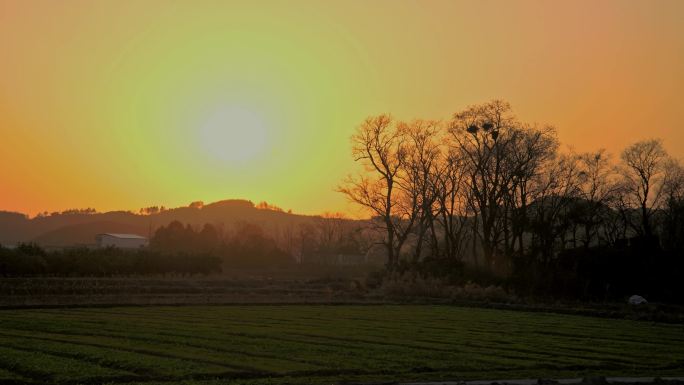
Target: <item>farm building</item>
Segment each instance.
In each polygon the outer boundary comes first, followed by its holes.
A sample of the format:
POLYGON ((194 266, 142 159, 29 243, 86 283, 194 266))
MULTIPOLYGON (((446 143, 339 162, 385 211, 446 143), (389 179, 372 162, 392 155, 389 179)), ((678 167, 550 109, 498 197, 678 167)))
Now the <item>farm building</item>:
POLYGON ((115 247, 123 249, 136 249, 148 246, 148 238, 134 234, 105 233, 96 235, 96 242, 98 247, 115 247))

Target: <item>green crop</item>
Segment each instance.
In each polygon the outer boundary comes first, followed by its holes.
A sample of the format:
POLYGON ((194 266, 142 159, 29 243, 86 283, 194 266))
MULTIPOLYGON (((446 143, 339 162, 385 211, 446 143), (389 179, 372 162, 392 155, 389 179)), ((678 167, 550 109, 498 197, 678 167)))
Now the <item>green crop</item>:
POLYGON ((684 326, 567 315, 423 305, 323 306, 288 305, 284 306, 171 306, 13 310, 0 311, 0 381, 16 383, 207 384, 323 384, 342 381, 425 380, 443 380, 616 375, 662 376, 684 374, 684 326))

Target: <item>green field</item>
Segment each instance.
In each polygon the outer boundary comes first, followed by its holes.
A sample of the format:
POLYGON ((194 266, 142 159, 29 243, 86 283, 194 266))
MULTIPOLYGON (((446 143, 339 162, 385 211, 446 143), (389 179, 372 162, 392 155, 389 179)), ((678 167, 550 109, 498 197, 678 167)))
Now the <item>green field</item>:
POLYGON ((284 305, 280 306, 182 306, 48 309, 0 311, 0 383, 62 383, 75 384, 162 383, 213 384, 236 383, 314 383, 327 384, 345 381, 529 378, 599 375, 684 375, 684 326, 564 315, 424 305, 329 306, 284 305))

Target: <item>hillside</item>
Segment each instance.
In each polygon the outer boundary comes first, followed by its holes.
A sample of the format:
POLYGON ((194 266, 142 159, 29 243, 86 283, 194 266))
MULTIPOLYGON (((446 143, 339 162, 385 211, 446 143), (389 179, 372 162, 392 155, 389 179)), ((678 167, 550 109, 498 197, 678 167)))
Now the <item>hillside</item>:
POLYGON ((49 231, 34 238, 32 241, 45 246, 60 247, 78 245, 89 245, 95 243, 95 235, 103 233, 129 233, 143 235, 147 236, 150 230, 141 226, 123 223, 107 221, 101 222, 91 222, 65 226, 52 231, 49 231))
POLYGON ((194 205, 170 209, 149 215, 143 215, 122 211, 117 211, 102 213, 60 213, 32 218, 20 213, 0 212, 0 244, 10 245, 22 242, 36 242, 45 246, 62 246, 93 243, 95 234, 106 232, 119 232, 134 233, 147 236, 160 226, 164 226, 173 221, 178 221, 196 226, 210 223, 222 228, 241 222, 247 222, 259 225, 267 231, 273 231, 311 221, 315 217, 292 214, 270 209, 256 208, 252 202, 245 200, 224 200, 204 205, 194 205))

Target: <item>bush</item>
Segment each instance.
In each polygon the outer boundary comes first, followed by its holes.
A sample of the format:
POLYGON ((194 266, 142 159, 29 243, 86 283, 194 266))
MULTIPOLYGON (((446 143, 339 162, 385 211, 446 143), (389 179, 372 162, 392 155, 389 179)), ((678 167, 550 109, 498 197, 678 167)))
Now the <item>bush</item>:
POLYGON ((519 300, 515 295, 508 293, 505 289, 500 286, 491 285, 483 287, 475 283, 470 282, 462 287, 457 288, 454 297, 456 299, 470 300, 505 303, 516 302, 519 300))
POLYGON ((454 300, 459 301, 459 300, 496 302, 517 302, 518 298, 501 287, 496 285, 482 286, 476 283, 468 282, 463 285, 457 285, 451 284, 443 279, 431 277, 424 277, 415 273, 394 273, 385 275, 375 294, 385 297, 392 298, 437 298, 454 300))

